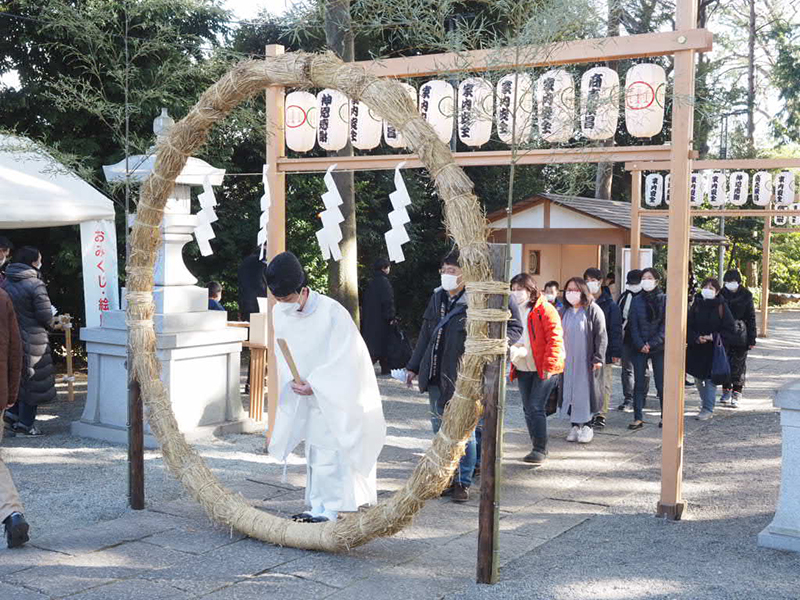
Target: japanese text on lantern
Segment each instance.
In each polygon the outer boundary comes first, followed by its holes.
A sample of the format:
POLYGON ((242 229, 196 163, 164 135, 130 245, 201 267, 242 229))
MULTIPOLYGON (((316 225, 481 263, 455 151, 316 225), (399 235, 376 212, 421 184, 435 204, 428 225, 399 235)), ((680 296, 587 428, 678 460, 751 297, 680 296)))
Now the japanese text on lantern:
POLYGON ((552 124, 554 98, 555 78, 549 77, 544 80, 544 88, 545 92, 542 99, 541 120, 540 130, 543 135, 547 135, 552 133, 553 122, 552 124))
POLYGON ((471 125, 475 118, 470 114, 473 107, 473 98, 474 84, 470 83, 463 86, 461 94, 461 111, 459 114, 459 121, 461 136, 467 138, 471 137, 471 125))
POLYGON ((420 104, 420 112, 423 118, 427 119, 427 115, 430 105, 431 86, 427 85, 422 87, 421 92, 422 101, 420 104))
POLYGON ((94 256, 99 260, 96 264, 98 285, 101 292, 101 297, 98 303, 98 309, 101 311, 110 311, 109 300, 106 294, 107 280, 104 266, 105 264, 105 257, 106 251, 104 246, 105 238, 105 232, 97 229, 94 233, 94 256))
POLYGON ((509 122, 511 114, 511 97, 513 92, 511 80, 507 80, 502 83, 501 88, 501 92, 502 96, 499 102, 498 117, 499 121, 498 126, 498 133, 505 134, 509 132, 509 122))
POLYGON ((328 131, 331 114, 332 94, 323 94, 321 98, 320 119, 318 126, 318 135, 319 141, 324 143, 328 141, 328 131))
POLYGON ((584 125, 586 129, 594 129, 597 111, 600 101, 600 92, 603 82, 603 77, 599 72, 590 78, 589 89, 587 96, 587 106, 586 113, 584 117, 584 125))
POLYGON ((351 142, 356 142, 358 138, 358 126, 359 104, 358 100, 353 100, 351 110, 350 133, 350 138, 351 142))

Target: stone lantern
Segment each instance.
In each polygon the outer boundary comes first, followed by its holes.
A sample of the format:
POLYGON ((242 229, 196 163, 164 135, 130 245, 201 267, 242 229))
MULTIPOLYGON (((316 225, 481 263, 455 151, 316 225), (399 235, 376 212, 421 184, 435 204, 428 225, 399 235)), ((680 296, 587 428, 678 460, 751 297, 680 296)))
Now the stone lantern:
MULTIPOLYGON (((157 258, 154 273, 155 325, 158 357, 161 363, 162 379, 167 387, 179 428, 190 440, 223 433, 256 431, 257 425, 246 417, 242 407, 240 387, 240 354, 246 333, 243 329, 227 327, 226 312, 208 310, 207 288, 197 286, 197 280, 183 262, 182 249, 190 241, 200 219, 191 213, 191 187, 209 183, 220 186, 225 172, 195 158, 189 158, 167 203, 161 227, 162 245, 157 258)), ((81 329, 81 338, 87 345, 89 374, 87 402, 81 419, 72 423, 72 434, 127 444, 127 338, 125 309, 104 313, 100 327, 81 329)), ((128 157, 130 179, 139 184, 154 170, 156 155, 152 153, 128 157)), ((108 181, 125 181, 125 160, 102 168, 108 181)), ((174 122, 163 108, 162 114, 155 119, 153 129, 157 136, 165 135, 174 122)), ((149 430, 145 429, 145 447, 155 448, 159 445, 149 430)))

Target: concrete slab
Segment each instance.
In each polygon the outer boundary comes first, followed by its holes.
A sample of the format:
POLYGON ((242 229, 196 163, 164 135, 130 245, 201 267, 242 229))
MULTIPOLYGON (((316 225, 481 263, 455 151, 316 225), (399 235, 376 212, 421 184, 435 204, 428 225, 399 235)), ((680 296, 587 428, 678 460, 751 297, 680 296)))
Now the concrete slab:
POLYGON ((263 600, 267 598, 280 598, 280 600, 306 600, 311 598, 320 599, 329 597, 336 589, 311 581, 294 576, 276 573, 270 573, 221 589, 202 598, 206 600, 263 600))
POLYGON ((49 600, 49 597, 35 591, 29 590, 18 585, 11 585, 0 582, 0 598, 11 600, 49 600))
POLYGON ((243 534, 225 529, 220 526, 211 524, 205 526, 201 523, 195 522, 165 531, 156 534, 142 539, 141 542, 186 553, 199 555, 236 542, 245 538, 243 534))
POLYGON ((173 587, 160 583, 145 580, 137 578, 114 582, 107 585, 103 585, 69 597, 72 600, 188 600, 190 595, 173 587))

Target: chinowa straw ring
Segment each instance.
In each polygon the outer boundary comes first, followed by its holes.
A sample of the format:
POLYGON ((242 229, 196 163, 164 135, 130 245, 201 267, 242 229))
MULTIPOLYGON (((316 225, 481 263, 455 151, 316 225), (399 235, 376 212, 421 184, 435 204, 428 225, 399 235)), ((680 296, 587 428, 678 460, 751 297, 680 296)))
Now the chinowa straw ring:
POLYGON ((168 468, 213 520, 249 536, 271 543, 315 550, 342 551, 402 530, 427 500, 438 496, 449 482, 481 413, 484 366, 502 351, 497 340, 488 341, 486 320, 499 320, 496 312, 486 310, 488 295, 508 292, 507 284, 490 281, 486 220, 470 180, 455 163, 450 151, 420 114, 401 84, 371 76, 358 66, 344 63, 332 54, 295 53, 238 63, 204 93, 194 107, 159 144, 155 168, 142 187, 131 238, 131 252, 127 266, 128 322, 137 325, 129 329, 133 372, 140 385, 151 429, 159 441, 168 468), (378 505, 340 517, 335 523, 301 524, 251 508, 244 498, 224 488, 179 430, 166 389, 161 380, 153 323, 154 305, 152 300, 154 263, 161 240, 158 231, 165 203, 189 157, 203 145, 211 127, 225 118, 237 105, 271 85, 305 88, 332 88, 362 102, 397 128, 433 176, 439 196, 444 200, 445 227, 460 249, 462 266, 470 298, 470 312, 467 317, 467 340, 470 351, 462 358, 454 398, 446 408, 441 429, 403 487, 378 505))

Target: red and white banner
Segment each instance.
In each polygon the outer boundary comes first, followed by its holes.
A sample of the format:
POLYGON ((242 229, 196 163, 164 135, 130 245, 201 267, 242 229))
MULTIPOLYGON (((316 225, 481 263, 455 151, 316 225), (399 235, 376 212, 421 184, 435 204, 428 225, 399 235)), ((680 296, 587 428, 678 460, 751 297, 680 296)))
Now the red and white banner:
POLYGON ((120 309, 119 296, 116 235, 114 222, 109 220, 100 220, 80 223, 86 321, 86 327, 99 327, 102 323, 102 314, 107 311, 120 309))

